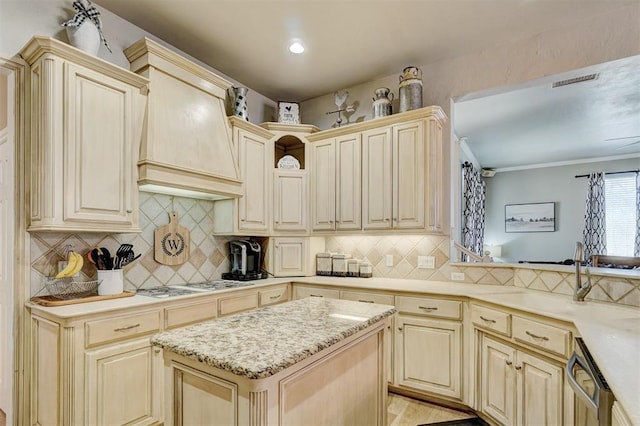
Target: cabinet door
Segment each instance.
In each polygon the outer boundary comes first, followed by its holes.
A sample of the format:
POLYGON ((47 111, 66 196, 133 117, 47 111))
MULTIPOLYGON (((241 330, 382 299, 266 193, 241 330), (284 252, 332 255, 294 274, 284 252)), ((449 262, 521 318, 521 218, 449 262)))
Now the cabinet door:
POLYGON ((279 277, 288 276, 301 276, 305 275, 305 269, 306 243, 304 238, 274 238, 274 275, 279 277))
POLYGON ((393 127, 393 186, 392 190, 393 196, 393 227, 401 229, 425 228, 425 178, 424 125, 422 120, 393 127))
POLYGON ((462 361, 461 344, 462 336, 460 323, 451 321, 427 320, 409 317, 398 316, 396 320, 396 368, 395 380, 400 385, 431 392, 436 394, 461 399, 461 365, 462 361))
POLYGON ((307 188, 306 172, 302 170, 288 172, 282 171, 276 171, 274 174, 274 230, 291 231, 306 231, 307 217, 307 188))
POLYGON ((64 162, 62 166, 64 175, 64 204, 63 221, 68 222, 91 222, 133 227, 137 226, 137 185, 135 177, 138 144, 134 137, 133 123, 137 113, 134 103, 134 89, 127 84, 65 61, 64 72, 64 117, 66 128, 64 139, 64 162))
POLYGON ((563 368, 537 357, 518 351, 516 359, 517 385, 517 425, 557 425, 562 424, 563 416, 563 368))
POLYGON ((334 230, 336 217, 336 199, 335 140, 330 138, 329 140, 316 142, 312 146, 312 171, 313 175, 311 209, 312 207, 312 229, 318 231, 334 230))
POLYGON ((361 188, 361 135, 359 134, 347 135, 336 139, 336 187, 335 191, 336 225, 336 230, 358 230, 362 228, 361 188))
POLYGON ((162 358, 161 349, 150 346, 149 339, 145 338, 130 343, 113 345, 97 350, 87 351, 85 357, 86 381, 86 400, 87 424, 96 425, 148 425, 161 422, 163 417, 162 398, 163 387, 162 374, 162 358))
POLYGON ((514 362, 515 358, 515 349, 483 336, 481 348, 480 377, 478 392, 480 400, 480 410, 505 425, 514 425, 516 402, 514 362))
POLYGON ((239 220, 238 229, 249 231, 268 231, 268 152, 266 139, 250 133, 242 129, 237 129, 238 135, 238 147, 241 176, 244 182, 244 196, 238 199, 239 220))
POLYGON ((391 229, 392 201, 392 155, 391 128, 368 130, 362 134, 362 212, 364 229, 391 229))

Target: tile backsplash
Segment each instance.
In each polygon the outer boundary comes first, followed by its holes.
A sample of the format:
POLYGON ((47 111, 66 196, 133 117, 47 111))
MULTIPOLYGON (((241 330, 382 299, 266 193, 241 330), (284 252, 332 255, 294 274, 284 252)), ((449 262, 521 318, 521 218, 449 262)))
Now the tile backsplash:
MULTIPOLYGON (((232 237, 213 237, 213 201, 208 201, 140 192, 140 213, 139 217, 141 233, 114 234, 84 233, 33 233, 30 240, 31 260, 31 296, 47 294, 43 284, 46 277, 55 275, 58 261, 63 260, 68 247, 82 254, 86 253, 91 247, 105 247, 114 253, 122 242, 133 244, 135 253, 142 253, 141 258, 124 268, 125 290, 132 290, 170 284, 174 284, 220 278, 222 273, 229 271, 229 262, 226 255, 226 244, 232 237), (169 214, 172 210, 178 213, 180 224, 189 229, 191 242, 189 260, 182 265, 170 266, 159 264, 154 259, 154 231, 159 226, 166 225, 169 221, 169 214)), ((92 279, 96 276, 95 267, 87 261, 83 267, 81 280, 92 279)))
MULTIPOLYGON (((143 232, 126 234, 66 233, 33 233, 30 238, 31 264, 31 296, 46 294, 44 278, 55 275, 57 263, 64 258, 67 246, 84 255, 92 247, 105 247, 114 253, 122 242, 133 244, 136 253, 142 253, 142 257, 124 269, 125 290, 129 290, 221 278, 222 273, 229 270, 226 243, 238 237, 213 237, 213 202, 140 192, 140 226, 143 232), (180 224, 190 230, 191 243, 189 260, 185 264, 174 266, 161 265, 154 260, 154 229, 168 223, 171 210, 178 212, 180 224)), ((573 272, 544 270, 539 268, 511 267, 488 264, 467 267, 449 263, 449 237, 431 235, 351 236, 326 236, 326 251, 348 253, 355 258, 366 259, 372 263, 374 277, 400 278, 450 282, 452 272, 464 273, 464 283, 514 286, 567 295, 572 294, 575 279, 573 272), (418 256, 433 256, 435 261, 434 269, 421 269, 417 267, 418 256), (386 266, 386 255, 393 256, 393 267, 386 266)), ((605 276, 591 273, 593 288, 587 299, 640 307, 640 279, 605 276)), ((80 280, 94 279, 96 272, 92 264, 85 262, 80 280)))

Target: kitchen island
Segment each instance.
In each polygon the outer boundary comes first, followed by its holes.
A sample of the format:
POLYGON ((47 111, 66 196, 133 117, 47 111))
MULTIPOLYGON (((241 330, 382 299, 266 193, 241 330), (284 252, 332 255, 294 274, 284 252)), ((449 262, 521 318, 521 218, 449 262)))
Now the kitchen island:
POLYGON ((210 321, 158 334, 151 339, 151 343, 164 349, 165 369, 165 424, 286 425, 315 424, 386 425, 386 400, 387 390, 385 338, 395 308, 391 306, 310 297, 210 321))

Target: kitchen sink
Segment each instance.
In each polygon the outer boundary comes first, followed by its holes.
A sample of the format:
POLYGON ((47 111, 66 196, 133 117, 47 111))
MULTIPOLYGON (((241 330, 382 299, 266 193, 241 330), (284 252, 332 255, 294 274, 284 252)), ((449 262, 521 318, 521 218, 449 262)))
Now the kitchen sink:
POLYGON ((186 295, 198 293, 218 291, 218 290, 231 289, 250 286, 255 282, 223 280, 212 280, 210 281, 195 283, 189 283, 182 285, 164 286, 137 290, 137 294, 139 295, 157 298, 166 298, 186 295))

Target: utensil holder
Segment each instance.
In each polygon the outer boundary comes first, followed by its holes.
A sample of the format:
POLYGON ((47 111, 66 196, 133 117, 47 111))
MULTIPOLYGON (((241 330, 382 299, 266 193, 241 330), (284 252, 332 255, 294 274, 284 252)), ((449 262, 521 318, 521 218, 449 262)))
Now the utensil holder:
POLYGON ((115 270, 98 270, 98 280, 102 282, 98 288, 98 295, 106 295, 119 294, 123 292, 123 269, 117 269, 115 270))

